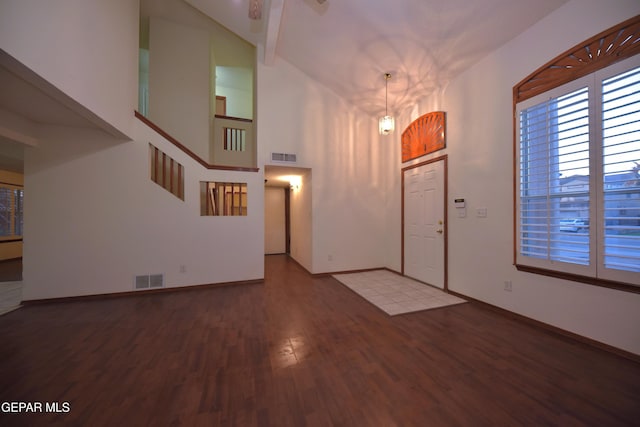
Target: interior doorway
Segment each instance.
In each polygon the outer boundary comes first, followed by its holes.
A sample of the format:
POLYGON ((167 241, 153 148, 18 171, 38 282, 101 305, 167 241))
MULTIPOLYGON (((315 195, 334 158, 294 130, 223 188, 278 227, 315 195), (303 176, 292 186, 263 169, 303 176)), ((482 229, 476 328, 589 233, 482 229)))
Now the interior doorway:
POLYGON ((312 217, 311 169, 306 168, 266 165, 265 173, 265 254, 285 253, 289 255, 304 267, 310 270, 312 265, 312 217))

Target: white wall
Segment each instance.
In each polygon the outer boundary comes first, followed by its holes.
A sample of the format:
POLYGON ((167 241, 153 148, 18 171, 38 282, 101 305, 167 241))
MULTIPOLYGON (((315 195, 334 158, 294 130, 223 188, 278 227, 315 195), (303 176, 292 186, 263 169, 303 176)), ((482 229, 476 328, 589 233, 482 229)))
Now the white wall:
POLYGON ((25 167, 25 213, 24 300, 132 291, 134 275, 164 273, 167 287, 263 279, 264 233, 263 178, 257 173, 207 170, 138 121, 134 129, 136 141, 113 145, 112 139, 100 132, 52 128, 48 129, 48 139, 42 147, 26 150, 25 167), (248 187, 248 217, 218 217, 200 216, 199 181, 246 182, 248 187), (185 202, 180 200, 149 179, 148 141, 185 166, 185 202), (180 273, 180 265, 186 266, 186 272, 180 273))
MULTIPOLYGON (((226 93, 228 110, 228 114, 253 119, 253 73, 255 61, 255 47, 182 0, 147 0, 141 2, 142 15, 150 17, 150 44, 154 44, 154 23, 164 22, 161 36, 162 40, 156 39, 155 47, 164 55, 160 64, 150 64, 150 77, 159 72, 163 74, 159 93, 151 88, 150 97, 153 104, 153 97, 163 96, 164 105, 162 110, 151 111, 152 120, 209 163, 217 163, 212 153, 211 138, 208 139, 215 109, 216 66, 235 67, 242 70, 242 78, 248 77, 251 87, 245 92, 226 93), (162 112, 162 117, 158 118, 155 112, 162 112), (240 100, 236 99, 237 93, 241 96, 240 100)), ((150 52, 150 60, 154 62, 154 53, 150 52)))
POLYGON ((210 108, 210 36, 207 31, 178 24, 156 17, 150 17, 149 36, 149 118, 167 132, 203 159, 209 161, 210 129, 213 112, 210 108))
POLYGON ((124 0, 58 0, 54 2, 35 0, 1 0, 0 5, 0 47, 21 62, 124 134, 130 135, 133 122, 133 111, 137 104, 138 5, 138 1, 124 0))
POLYGON ((286 232, 285 209, 285 192, 290 190, 280 187, 265 187, 264 193, 265 203, 265 254, 281 254, 286 252, 286 232))
POLYGON ((226 97, 226 115, 232 117, 252 119, 254 114, 253 92, 254 80, 253 69, 238 67, 231 67, 219 66, 215 68, 216 72, 216 85, 215 92, 217 96, 222 96, 226 97))
POLYGON ((254 77, 256 66, 256 48, 244 40, 224 28, 221 27, 212 32, 211 40, 213 61, 215 69, 215 95, 227 97, 227 116, 254 119, 254 77))
POLYGON ((388 148, 387 141, 381 141, 377 131, 377 121, 352 107, 332 92, 321 86, 281 59, 277 58, 273 66, 258 65, 258 131, 259 165, 269 164, 270 152, 297 153, 299 162, 294 166, 312 168, 312 264, 310 270, 315 273, 379 267, 384 265, 385 217, 384 177, 379 169, 388 148))
MULTIPOLYGON (((42 126, 40 146, 25 148, 24 296, 26 300, 132 291, 134 275, 164 273, 167 287, 261 279, 264 275, 264 189, 261 173, 206 170, 133 117, 137 103, 138 1, 64 0, 53 2, 3 0, 0 4, 0 46, 45 79, 119 129, 131 136, 134 141, 123 142, 99 130, 42 126), (247 217, 200 217, 199 181, 247 182, 249 196, 247 217), (149 141, 185 166, 185 201, 181 201, 150 180, 148 145, 149 141)), ((205 89, 204 96, 208 106, 209 95, 205 89)))
MULTIPOLYGON (((447 152, 449 160, 449 289, 540 321, 640 355, 640 295, 516 271, 513 265, 513 236, 512 87, 537 68, 578 43, 640 12, 640 2, 624 0, 604 2, 596 0, 573 0, 483 60, 450 83, 443 99, 443 108, 447 113, 447 152), (457 218, 452 200, 458 197, 466 198, 468 214, 467 218, 457 218), (476 208, 488 208, 488 218, 477 218, 476 208), (503 291, 505 279, 513 281, 513 292, 503 291)), ((402 118, 401 130, 414 118, 433 110, 434 99, 426 99, 413 111, 415 116, 402 118)), ((398 178, 392 177, 394 184, 393 194, 400 194, 398 171, 398 178)), ((399 258, 393 255, 389 264, 396 269, 399 265, 399 258)), ((397 210, 389 216, 399 225, 400 214, 397 210)), ((391 240, 400 239, 399 234, 391 240)))

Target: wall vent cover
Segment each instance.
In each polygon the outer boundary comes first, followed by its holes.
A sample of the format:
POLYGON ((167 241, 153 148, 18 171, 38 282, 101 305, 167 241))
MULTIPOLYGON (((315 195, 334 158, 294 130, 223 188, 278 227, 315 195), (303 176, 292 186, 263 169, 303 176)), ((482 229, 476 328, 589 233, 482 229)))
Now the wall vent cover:
POLYGON ((141 275, 135 276, 134 285, 134 290, 155 288, 160 288, 164 287, 164 274, 153 274, 151 275, 141 275))
POLYGON ((149 276, 149 287, 152 288, 160 288, 164 286, 164 278, 163 274, 154 274, 149 276))
POLYGON ((296 154, 288 153, 277 153, 273 152, 272 154, 271 152, 271 160, 274 162, 279 162, 296 163, 297 161, 297 156, 296 154))

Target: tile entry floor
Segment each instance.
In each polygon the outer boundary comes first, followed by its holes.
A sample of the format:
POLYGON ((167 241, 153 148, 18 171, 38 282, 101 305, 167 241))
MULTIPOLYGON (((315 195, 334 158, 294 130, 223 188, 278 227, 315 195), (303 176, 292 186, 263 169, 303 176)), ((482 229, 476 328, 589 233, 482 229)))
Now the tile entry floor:
POLYGON ((466 302, 465 300, 445 292, 439 289, 400 275, 387 270, 374 270, 360 273, 337 274, 333 277, 370 302, 391 316, 401 314, 458 304, 466 302))

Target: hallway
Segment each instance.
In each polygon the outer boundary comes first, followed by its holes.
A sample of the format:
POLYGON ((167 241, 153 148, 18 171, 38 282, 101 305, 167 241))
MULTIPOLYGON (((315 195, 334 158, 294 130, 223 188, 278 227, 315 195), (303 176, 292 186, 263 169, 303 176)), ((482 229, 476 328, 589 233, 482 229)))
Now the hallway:
POLYGON ((0 317, 0 402, 69 402, 69 413, 0 414, 0 424, 7 425, 145 425, 263 425, 292 426, 319 425, 377 426, 382 425, 599 425, 630 425, 640 419, 640 365, 497 314, 472 302, 434 310, 390 317, 332 278, 311 276, 285 255, 266 256, 266 276, 263 284, 203 288, 181 292, 30 305, 0 317))

